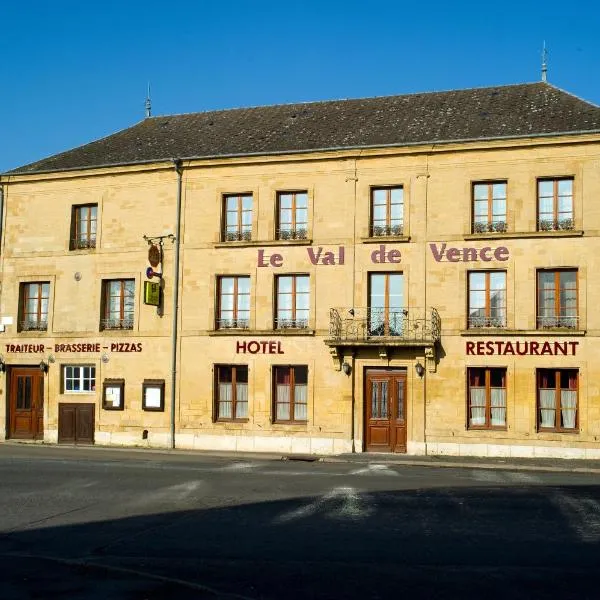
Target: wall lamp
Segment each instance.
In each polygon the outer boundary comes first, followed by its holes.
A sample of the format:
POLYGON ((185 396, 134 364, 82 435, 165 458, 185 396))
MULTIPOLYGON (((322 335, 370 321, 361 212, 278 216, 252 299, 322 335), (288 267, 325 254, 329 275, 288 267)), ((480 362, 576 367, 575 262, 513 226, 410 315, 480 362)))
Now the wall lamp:
POLYGON ((419 377, 423 377, 425 370, 424 366, 419 362, 418 361, 415 365, 415 370, 417 374, 419 377))
POLYGON ((342 365, 342 371, 343 371, 345 375, 350 375, 352 368, 350 364, 348 362, 344 361, 342 365))
POLYGON ((48 371, 48 367, 49 365, 43 359, 39 364, 39 368, 42 373, 47 373, 48 371))
POLYGON ((5 362, 4 361, 2 357, 0 357, 0 373, 3 372, 5 372, 6 368, 5 362))

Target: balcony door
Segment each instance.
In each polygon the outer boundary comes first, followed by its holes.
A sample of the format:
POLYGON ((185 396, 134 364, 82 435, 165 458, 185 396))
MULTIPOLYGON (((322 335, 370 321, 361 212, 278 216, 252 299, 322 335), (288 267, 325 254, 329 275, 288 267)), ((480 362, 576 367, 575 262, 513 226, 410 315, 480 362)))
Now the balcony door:
POLYGON ((403 335, 405 323, 408 314, 404 302, 404 277, 402 273, 370 273, 369 278, 369 335, 386 337, 403 335))
POLYGON ((406 370, 378 369, 367 369, 365 380, 365 401, 366 415, 365 450, 369 452, 391 452, 406 453, 407 430, 406 409, 406 370))

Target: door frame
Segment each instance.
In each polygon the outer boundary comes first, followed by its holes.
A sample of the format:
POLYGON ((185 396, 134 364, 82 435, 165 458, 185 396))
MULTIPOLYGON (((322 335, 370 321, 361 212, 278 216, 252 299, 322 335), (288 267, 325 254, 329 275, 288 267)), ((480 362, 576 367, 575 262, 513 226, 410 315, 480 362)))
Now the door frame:
POLYGON ((6 392, 5 405, 5 439, 9 440, 21 440, 42 441, 44 440, 48 401, 46 391, 46 381, 45 372, 41 372, 38 364, 13 364, 5 366, 5 388, 6 392), (20 370, 23 369, 29 369, 39 375, 41 382, 43 405, 40 415, 38 410, 37 420, 39 424, 40 416, 42 425, 41 430, 36 426, 36 434, 30 438, 26 437, 15 437, 11 429, 12 418, 11 403, 12 389, 11 385, 12 375, 15 370, 20 370))
MULTIPOLYGON (((378 451, 368 450, 369 406, 368 398, 369 398, 367 389, 369 378, 369 372, 373 372, 381 374, 388 374, 392 377, 401 373, 404 377, 404 419, 405 439, 404 450, 396 450, 392 446, 387 452, 402 454, 407 452, 409 424, 408 411, 408 393, 409 371, 408 366, 396 366, 392 367, 372 365, 365 365, 363 369, 363 384, 362 388, 363 392, 363 422, 362 451, 371 454, 376 454, 378 451)), ((390 419, 390 431, 395 427, 390 419)))

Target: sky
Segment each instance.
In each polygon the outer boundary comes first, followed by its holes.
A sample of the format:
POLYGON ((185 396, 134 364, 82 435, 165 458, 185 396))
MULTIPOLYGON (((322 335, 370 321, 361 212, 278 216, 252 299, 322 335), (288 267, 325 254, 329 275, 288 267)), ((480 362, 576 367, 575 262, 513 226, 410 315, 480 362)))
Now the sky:
POLYGON ((600 106, 600 0, 495 1, 313 0, 248 1, 180 0, 174 2, 129 0, 93 2, 89 0, 0 0, 0 173, 89 142, 128 127, 144 118, 144 102, 149 81, 153 116, 239 107, 332 99, 366 97, 531 82, 541 79, 541 50, 544 39, 548 48, 548 82, 600 106))

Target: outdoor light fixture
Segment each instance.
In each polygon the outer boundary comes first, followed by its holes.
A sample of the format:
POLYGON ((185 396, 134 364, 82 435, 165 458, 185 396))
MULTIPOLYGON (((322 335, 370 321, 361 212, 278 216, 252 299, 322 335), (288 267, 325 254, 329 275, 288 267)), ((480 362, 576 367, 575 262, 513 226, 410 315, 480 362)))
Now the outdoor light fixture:
POLYGON ((39 368, 41 372, 46 373, 48 372, 48 363, 46 363, 43 359, 39 364, 39 368))
POLYGON ((417 374, 419 377, 423 377, 425 370, 424 366, 419 362, 418 361, 415 365, 415 370, 417 374))
POLYGON ((342 369, 345 375, 350 375, 352 369, 350 364, 348 362, 344 361, 342 365, 342 369))
POLYGON ((3 372, 5 372, 5 364, 1 356, 0 359, 0 373, 3 372))

